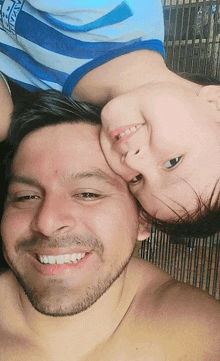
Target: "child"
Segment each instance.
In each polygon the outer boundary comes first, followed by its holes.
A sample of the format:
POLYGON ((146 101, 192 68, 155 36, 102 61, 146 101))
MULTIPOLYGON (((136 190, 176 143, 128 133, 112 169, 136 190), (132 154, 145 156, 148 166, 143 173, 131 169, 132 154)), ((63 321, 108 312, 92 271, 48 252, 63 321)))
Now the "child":
POLYGON ((126 180, 131 191, 148 214, 157 219, 172 222, 189 223, 187 227, 177 227, 176 232, 203 236, 219 230, 219 212, 220 144, 220 85, 203 86, 178 77, 176 82, 162 81, 150 82, 146 85, 118 97, 109 102, 102 111, 101 145, 106 158, 112 169, 126 180))

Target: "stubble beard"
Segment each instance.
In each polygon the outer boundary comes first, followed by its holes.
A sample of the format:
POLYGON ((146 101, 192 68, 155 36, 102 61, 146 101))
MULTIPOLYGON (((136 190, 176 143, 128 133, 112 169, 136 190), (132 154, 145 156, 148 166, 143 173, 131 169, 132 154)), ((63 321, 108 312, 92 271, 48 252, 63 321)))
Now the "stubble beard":
POLYGON ((23 276, 17 272, 15 275, 18 281, 22 287, 26 295, 34 308, 41 313, 49 316, 58 317, 71 316, 77 314, 86 310, 94 304, 109 288, 120 276, 127 265, 130 259, 129 260, 120 266, 117 270, 113 272, 108 274, 104 279, 99 279, 95 284, 88 286, 86 290, 78 296, 74 291, 70 291, 65 287, 60 287, 59 280, 51 280, 53 284, 53 289, 58 286, 59 291, 49 295, 45 296, 45 290, 39 291, 26 279, 25 275, 23 276))
MULTIPOLYGON (((56 317, 72 316, 86 310, 94 304, 109 288, 120 276, 127 266, 132 256, 133 250, 129 256, 119 264, 118 257, 113 261, 111 263, 108 272, 102 276, 96 277, 90 285, 87 285, 83 291, 78 292, 64 285, 61 279, 49 279, 45 287, 38 288, 30 277, 28 273, 20 271, 13 260, 7 261, 8 262, 14 274, 18 281, 31 304, 37 311, 45 315, 56 317)), ((93 242, 101 253, 104 253, 104 246, 95 239, 89 242, 93 242)), ((27 240, 26 243, 31 244, 35 242, 27 240)), ((9 260, 7 254, 6 257, 9 260)), ((24 245, 25 241, 23 241, 24 245)))

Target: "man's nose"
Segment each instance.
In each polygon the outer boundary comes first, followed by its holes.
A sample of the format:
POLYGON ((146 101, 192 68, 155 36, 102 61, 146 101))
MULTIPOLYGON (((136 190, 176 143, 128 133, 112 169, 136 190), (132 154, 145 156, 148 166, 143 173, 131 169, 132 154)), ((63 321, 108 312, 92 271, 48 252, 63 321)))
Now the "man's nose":
POLYGON ((37 210, 33 218, 31 226, 33 231, 38 232, 46 236, 54 236, 69 232, 77 225, 76 219, 76 209, 77 205, 73 206, 73 201, 71 203, 71 207, 68 200, 65 196, 61 196, 49 195, 50 196, 45 196, 45 198, 41 205, 37 210), (75 208, 73 211, 74 206, 75 208))

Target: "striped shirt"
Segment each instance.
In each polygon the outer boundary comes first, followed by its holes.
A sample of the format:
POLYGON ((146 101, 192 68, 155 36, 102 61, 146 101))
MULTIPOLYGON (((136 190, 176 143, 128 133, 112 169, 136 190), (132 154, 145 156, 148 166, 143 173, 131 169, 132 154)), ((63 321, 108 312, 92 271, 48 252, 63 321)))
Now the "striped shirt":
POLYGON ((90 71, 116 57, 136 50, 147 49, 156 51, 164 55, 163 41, 164 37, 164 27, 161 0, 137 0, 119 1, 100 0, 94 1, 86 0, 0 0, 0 70, 10 78, 29 90, 42 89, 55 89, 71 95, 74 88, 83 76, 90 71))

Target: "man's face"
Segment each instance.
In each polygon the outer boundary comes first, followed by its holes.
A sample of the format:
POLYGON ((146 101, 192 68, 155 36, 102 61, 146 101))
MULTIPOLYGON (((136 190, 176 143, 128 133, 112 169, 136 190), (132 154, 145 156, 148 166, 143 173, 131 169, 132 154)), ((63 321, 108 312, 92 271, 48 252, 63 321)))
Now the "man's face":
MULTIPOLYGON (((175 84, 165 83, 151 83, 146 86, 116 98, 104 108, 102 119, 101 145, 107 160, 112 169, 126 180, 131 191, 148 213, 163 220, 169 220, 176 217, 176 213, 182 215, 186 210, 190 212, 196 209, 198 204, 198 194, 203 200, 207 201, 220 177, 220 113, 195 93, 175 84)), ((216 190, 217 195, 219 191, 219 185, 216 190)))
POLYGON ((101 151, 99 143, 99 127, 81 123, 79 124, 65 124, 46 127, 29 134, 21 143, 13 162, 13 177, 9 186, 8 195, 1 227, 6 259, 22 285, 33 306, 42 313, 54 315, 65 315, 78 313, 87 308, 95 302, 124 270, 132 254, 138 235, 138 214, 135 200, 130 194, 124 181, 109 168, 101 151))

